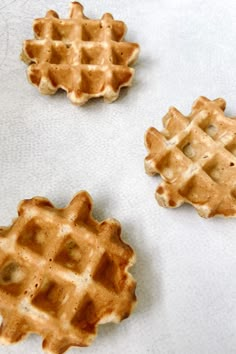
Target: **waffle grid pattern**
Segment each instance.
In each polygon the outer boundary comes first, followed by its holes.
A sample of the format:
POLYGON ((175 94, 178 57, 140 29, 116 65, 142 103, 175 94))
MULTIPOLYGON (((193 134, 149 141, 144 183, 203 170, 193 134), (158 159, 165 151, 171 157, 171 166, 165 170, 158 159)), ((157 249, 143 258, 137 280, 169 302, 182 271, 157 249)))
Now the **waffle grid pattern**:
POLYGON ((34 20, 34 26, 35 40, 26 40, 23 46, 22 59, 30 65, 28 69, 28 77, 31 82, 38 87, 42 94, 54 94, 60 88, 66 90, 72 102, 78 104, 84 104, 89 98, 104 96, 104 100, 111 101, 117 99, 121 87, 126 86, 130 86, 134 73, 134 69, 129 67, 137 59, 139 48, 137 44, 122 41, 127 28, 123 22, 114 20, 111 14, 108 13, 104 14, 101 20, 91 20, 84 16, 83 12, 83 8, 81 4, 73 2, 70 9, 69 19, 60 19, 55 11, 48 11, 45 18, 34 20))
POLYGON ((177 207, 185 202, 193 205, 197 210, 201 216, 206 217, 217 215, 232 216, 236 216, 236 120, 224 116, 225 102, 222 98, 211 101, 204 97, 200 97, 194 104, 190 116, 186 117, 181 114, 177 109, 171 107, 168 113, 163 119, 165 131, 161 132, 152 127, 147 131, 145 141, 149 153, 145 160, 145 168, 147 173, 151 175, 160 174, 164 181, 158 187, 156 193, 157 200, 161 206, 170 207, 177 207))
POLYGON ((96 328, 99 323, 118 322, 129 315, 135 302, 135 282, 127 270, 134 263, 134 254, 131 248, 120 240, 120 224, 111 218, 99 224, 90 215, 92 201, 86 192, 80 192, 65 209, 55 209, 47 199, 41 198, 35 198, 22 202, 18 209, 19 217, 9 229, 2 229, 0 233, 0 312, 4 318, 0 330, 0 340, 5 344, 19 341, 30 332, 38 333, 43 336, 43 347, 45 351, 52 353, 62 353, 71 346, 88 346, 96 335, 96 328))

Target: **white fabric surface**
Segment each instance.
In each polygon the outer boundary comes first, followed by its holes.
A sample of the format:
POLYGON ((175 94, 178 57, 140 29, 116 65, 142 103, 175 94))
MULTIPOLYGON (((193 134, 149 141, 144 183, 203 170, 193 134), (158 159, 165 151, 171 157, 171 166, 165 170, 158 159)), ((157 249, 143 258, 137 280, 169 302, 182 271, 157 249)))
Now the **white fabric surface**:
MULTIPOLYGON (((8 225, 16 214, 16 208, 19 200, 37 195, 46 196, 59 207, 65 206, 76 192, 82 189, 88 190, 95 202, 94 215, 101 220, 108 217, 115 217, 122 223, 124 239, 133 246, 137 254, 137 262, 132 272, 137 280, 138 305, 134 314, 119 325, 110 324, 100 327, 98 337, 90 348, 72 348, 68 353, 107 354, 141 354, 145 353, 166 354, 232 354, 236 352, 236 277, 236 248, 235 219, 216 219, 207 220, 200 218, 192 207, 184 206, 173 211, 159 207, 153 196, 159 179, 150 177, 144 174, 143 162, 146 152, 143 142, 146 129, 153 125, 161 129, 161 119, 170 105, 174 105, 184 113, 188 113, 194 100, 202 94, 210 98, 223 97, 228 103, 227 114, 236 116, 236 2, 232 0, 166 0, 128 1, 122 0, 84 1, 85 13, 88 17, 99 18, 106 12, 111 12, 116 19, 124 20, 128 27, 127 40, 140 43, 141 51, 133 87, 123 91, 119 100, 109 105, 100 100, 94 100, 82 107, 73 106, 62 92, 52 97, 42 95, 26 80, 26 65, 18 59, 23 39, 32 39, 32 22, 34 18, 43 16, 49 8, 54 9, 62 16, 67 17, 69 1, 2 0, 0 4, 0 105, 1 109, 0 124, 0 225, 8 225)), ((41 353, 41 338, 33 334, 25 341, 10 347, 0 346, 0 353, 35 354, 41 353)))

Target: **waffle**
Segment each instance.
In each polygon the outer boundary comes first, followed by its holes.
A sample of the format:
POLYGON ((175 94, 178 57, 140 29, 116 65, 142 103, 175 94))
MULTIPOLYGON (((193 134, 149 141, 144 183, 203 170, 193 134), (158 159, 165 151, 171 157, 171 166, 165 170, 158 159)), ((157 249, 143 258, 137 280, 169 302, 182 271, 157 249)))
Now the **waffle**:
POLYGON ((89 195, 83 191, 78 193, 65 209, 56 209, 46 198, 36 197, 32 199, 22 201, 18 208, 18 217, 9 228, 0 228, 0 310, 3 320, 0 330, 0 340, 4 345, 17 342, 30 333, 37 333, 43 337, 43 349, 49 353, 62 353, 72 346, 89 346, 96 335, 98 324, 110 322, 119 322, 130 314, 136 301, 135 292, 135 281, 128 272, 128 268, 135 262, 134 251, 120 239, 121 230, 120 225, 115 219, 108 219, 100 223, 91 216, 92 201, 89 195))
POLYGON ((226 104, 224 100, 220 98, 212 101, 204 97, 201 97, 193 103, 192 111, 188 117, 184 116, 175 108, 170 108, 168 113, 163 119, 164 131, 160 132, 154 128, 150 128, 146 134, 145 141, 148 152, 148 155, 145 160, 145 166, 146 172, 150 175, 160 174, 164 181, 158 187, 156 191, 156 199, 161 206, 168 207, 178 207, 185 202, 193 205, 202 217, 211 217, 216 215, 227 216, 236 216, 236 119, 229 118, 224 115, 224 111, 226 104))
POLYGON ((69 19, 60 19, 57 13, 52 10, 48 11, 45 18, 35 20, 33 26, 35 36, 35 40, 28 40, 24 41, 21 57, 28 65, 28 79, 33 85, 37 86, 42 94, 53 94, 60 88, 66 91, 69 99, 75 104, 82 105, 91 98, 99 97, 103 96, 105 101, 111 102, 117 99, 119 94, 120 88, 131 85, 135 69, 128 67, 136 61, 139 51, 138 44, 122 41, 126 31, 126 26, 123 22, 114 20, 111 14, 107 13, 102 16, 101 20, 93 20, 84 16, 83 11, 83 6, 75 1, 70 4, 69 19))

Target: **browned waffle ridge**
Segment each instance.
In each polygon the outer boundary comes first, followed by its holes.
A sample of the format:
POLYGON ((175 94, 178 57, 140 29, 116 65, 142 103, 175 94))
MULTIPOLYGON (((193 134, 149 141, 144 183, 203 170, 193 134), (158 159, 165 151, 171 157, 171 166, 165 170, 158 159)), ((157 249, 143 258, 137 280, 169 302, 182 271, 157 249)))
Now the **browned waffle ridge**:
POLYGON ((193 105, 192 111, 188 117, 183 115, 175 108, 171 107, 168 113, 163 119, 164 131, 160 132, 154 128, 148 129, 145 138, 148 155, 145 159, 145 166, 146 172, 150 175, 160 174, 164 181, 158 187, 156 191, 156 197, 159 204, 165 207, 178 207, 185 202, 193 205, 201 216, 206 217, 211 217, 216 215, 227 216, 236 216, 236 119, 225 116, 224 112, 226 104, 222 97, 212 101, 204 97, 199 97, 193 105))
POLYGON ((135 292, 135 282, 128 270, 135 260, 135 255, 131 248, 120 239, 121 229, 120 224, 115 219, 108 219, 102 222, 96 221, 91 215, 92 201, 87 192, 83 191, 76 195, 67 207, 63 209, 57 209, 46 198, 36 197, 32 199, 22 201, 18 208, 18 217, 10 227, 0 229, 0 313, 3 319, 0 329, 0 342, 6 344, 17 342, 30 333, 37 333, 43 337, 43 349, 49 353, 60 354, 64 352, 71 346, 89 346, 96 335, 98 324, 110 322, 119 322, 130 315, 136 301, 135 292))
POLYGON ((102 16, 101 20, 93 20, 86 17, 83 13, 83 6, 77 2, 72 2, 70 5, 69 19, 60 19, 57 13, 52 10, 48 11, 45 18, 35 19, 33 26, 35 39, 24 41, 21 57, 28 65, 28 79, 33 85, 37 86, 42 94, 53 94, 60 88, 66 91, 69 98, 75 104, 82 105, 91 98, 99 97, 103 96, 105 101, 111 102, 117 99, 119 95, 120 88, 131 85, 135 69, 128 67, 136 61, 139 52, 139 48, 138 44, 122 41, 126 32, 126 25, 121 21, 114 20, 111 14, 107 13, 102 16))

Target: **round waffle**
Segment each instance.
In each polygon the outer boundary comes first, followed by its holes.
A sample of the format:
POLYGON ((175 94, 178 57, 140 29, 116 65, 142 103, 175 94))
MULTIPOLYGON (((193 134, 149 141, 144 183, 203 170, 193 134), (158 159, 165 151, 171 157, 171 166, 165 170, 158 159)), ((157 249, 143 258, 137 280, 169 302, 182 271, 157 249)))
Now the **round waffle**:
POLYGON ((98 324, 110 322, 118 322, 129 316, 136 302, 135 289, 135 282, 128 270, 135 260, 135 255, 131 248, 120 239, 121 229, 120 225, 115 219, 108 219, 102 222, 96 221, 91 215, 92 201, 87 192, 79 192, 65 209, 56 209, 47 199, 39 197, 22 201, 19 206, 18 211, 19 216, 9 228, 0 228, 0 313, 3 319, 0 329, 0 341, 5 344, 17 342, 27 335, 32 332, 37 333, 43 337, 43 349, 47 352, 57 354, 62 353, 72 346, 89 346, 96 335, 98 324))
POLYGON ((206 217, 211 217, 215 215, 230 216, 236 216, 236 120, 225 116, 224 111, 226 103, 222 98, 211 101, 204 97, 200 97, 194 104, 190 115, 186 117, 181 114, 178 110, 172 107, 164 118, 163 121, 165 129, 162 133, 152 127, 147 131, 145 139, 146 146, 149 153, 145 160, 145 166, 146 172, 150 175, 160 174, 164 181, 158 187, 156 191, 156 197, 159 204, 166 207, 177 207, 185 202, 193 205, 201 216, 206 217))
POLYGON ((70 6, 69 19, 60 19, 57 13, 52 10, 48 11, 45 18, 36 19, 33 26, 35 39, 24 41, 21 57, 28 65, 28 78, 31 83, 39 88, 39 91, 44 94, 53 94, 60 88, 66 91, 69 98, 75 104, 82 105, 91 98, 99 97, 103 96, 106 101, 111 102, 117 99, 119 94, 120 88, 131 85, 135 69, 128 67, 135 62, 138 56, 139 50, 138 44, 123 41, 126 30, 126 25, 121 21, 115 21, 111 14, 107 13, 99 20, 92 20, 83 15, 83 6, 76 2, 72 2, 70 6))

